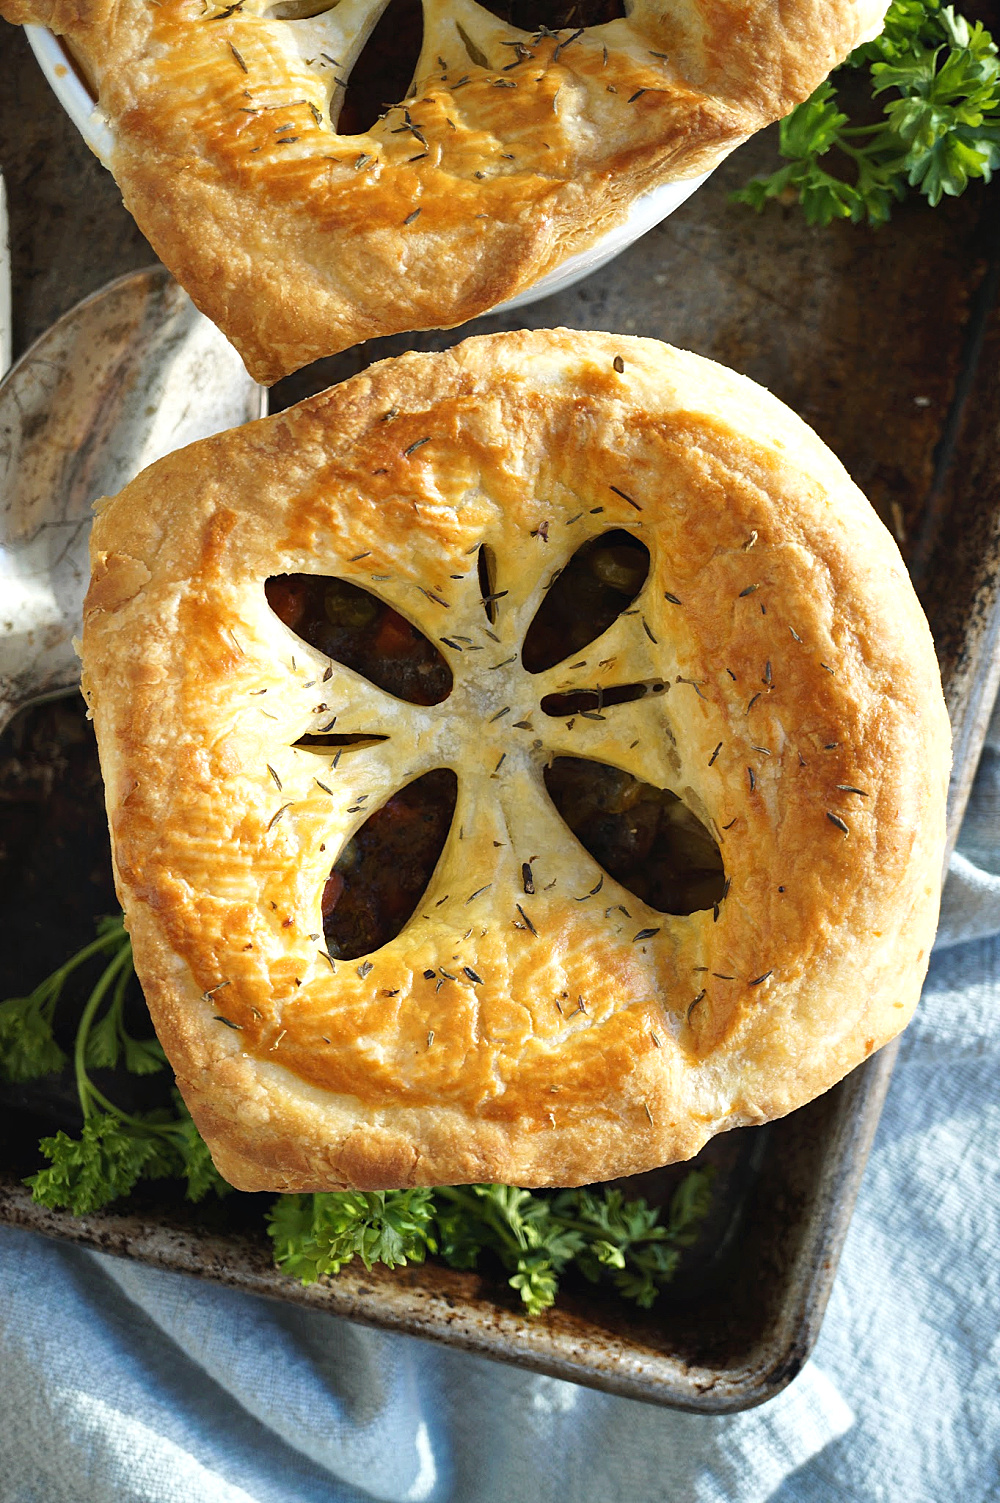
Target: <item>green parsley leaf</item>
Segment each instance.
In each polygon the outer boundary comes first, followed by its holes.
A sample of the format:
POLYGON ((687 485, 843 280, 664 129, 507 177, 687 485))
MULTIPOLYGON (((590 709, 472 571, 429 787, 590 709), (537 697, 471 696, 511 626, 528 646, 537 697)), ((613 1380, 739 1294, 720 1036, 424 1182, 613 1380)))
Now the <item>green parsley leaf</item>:
POLYGON ((508 1281, 510 1286, 519 1293, 529 1315, 536 1316, 554 1304, 558 1289, 558 1278, 552 1261, 542 1250, 519 1256, 517 1263, 517 1270, 508 1281))
POLYGON ((113 961, 129 943, 121 915, 99 920, 97 937, 46 978, 27 997, 6 999, 0 1003, 0 1076, 14 1082, 23 1082, 61 1070, 67 1061, 53 1034, 53 1018, 67 980, 77 969, 99 954, 110 955, 113 961))
POLYGON ((41 1151, 50 1161, 50 1167, 26 1179, 34 1200, 49 1207, 70 1209, 75 1215, 85 1215, 130 1192, 144 1172, 156 1167, 157 1143, 155 1138, 137 1135, 114 1114, 94 1114, 85 1121, 80 1138, 75 1141, 62 1131, 40 1142, 41 1151))
POLYGON ((432 1192, 425 1189, 379 1192, 332 1192, 278 1197, 270 1213, 268 1225, 277 1264, 307 1285, 326 1275, 334 1275, 357 1256, 369 1270, 378 1261, 391 1268, 425 1260, 426 1253, 435 1249, 429 1226, 433 1215, 432 1192))
POLYGON ((61 1070, 66 1062, 66 1056, 55 1040, 44 1000, 36 992, 26 997, 8 999, 0 1003, 0 1075, 13 1082, 24 1082, 61 1070))
POLYGON ((209 1193, 221 1198, 233 1193, 233 1187, 220 1175, 213 1162, 207 1145, 199 1133, 179 1094, 175 1092, 177 1117, 170 1125, 169 1143, 172 1156, 169 1176, 184 1179, 186 1183, 185 1198, 194 1203, 202 1201, 209 1193))
POLYGON ((712 1172, 706 1168, 690 1172, 680 1183, 671 1200, 668 1218, 668 1232, 677 1246, 690 1246, 698 1238, 703 1223, 711 1208, 712 1192, 712 1172))

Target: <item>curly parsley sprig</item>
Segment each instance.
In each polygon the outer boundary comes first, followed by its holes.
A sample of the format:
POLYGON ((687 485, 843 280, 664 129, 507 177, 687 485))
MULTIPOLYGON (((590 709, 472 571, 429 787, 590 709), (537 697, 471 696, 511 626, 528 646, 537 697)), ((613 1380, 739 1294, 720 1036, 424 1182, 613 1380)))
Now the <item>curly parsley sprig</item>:
POLYGON ((283 1196, 274 1203, 268 1225, 278 1266, 307 1284, 338 1272, 356 1256, 370 1269, 378 1261, 392 1268, 436 1254, 452 1268, 474 1269, 485 1252, 500 1260, 529 1315, 538 1315, 554 1303, 562 1273, 572 1264, 593 1284, 607 1277, 621 1295, 648 1309, 676 1273, 681 1249, 694 1243, 710 1205, 711 1170, 690 1170, 672 1197, 665 1226, 660 1224, 660 1211, 640 1199, 628 1201, 618 1188, 534 1192, 512 1186, 483 1184, 373 1193, 343 1192, 283 1196))
POLYGON ((18 1084, 61 1070, 67 1057, 53 1035, 53 1019, 67 980, 78 969, 98 954, 111 954, 111 965, 117 965, 118 952, 129 943, 121 917, 106 917, 97 922, 97 938, 79 951, 42 981, 28 996, 0 1001, 0 1076, 18 1084))
POLYGON ((786 164, 769 176, 752 180, 733 197, 760 212, 769 200, 800 204, 809 223, 825 226, 838 217, 880 226, 889 219, 894 204, 915 189, 934 207, 946 196, 959 197, 974 178, 988 181, 1000 162, 1000 60, 994 40, 980 22, 972 23, 939 0, 892 0, 882 35, 852 52, 842 70, 868 70, 872 98, 881 100, 881 118, 869 124, 854 124, 844 111, 834 83, 829 79, 780 123, 778 148, 786 164))
POLYGON ((0 1075, 19 1083, 61 1070, 67 1059, 53 1032, 54 1015, 69 975, 99 954, 107 961, 86 999, 75 1035, 72 1063, 84 1126, 78 1139, 61 1130, 38 1145, 50 1165, 27 1180, 35 1201, 82 1216, 130 1193, 140 1179, 182 1178, 189 1199, 198 1201, 211 1191, 223 1196, 231 1190, 216 1172, 207 1149, 176 1091, 174 1108, 126 1114, 96 1086, 89 1070, 123 1065, 132 1074, 147 1075, 165 1068, 165 1057, 156 1039, 135 1039, 125 1027, 124 1008, 133 972, 131 946, 121 915, 98 920, 98 936, 25 997, 0 1002, 0 1075))
MULTIPOLYGON (((435 1255, 454 1268, 473 1269, 484 1253, 500 1261, 529 1315, 537 1315, 554 1303, 562 1274, 573 1264, 589 1281, 609 1280, 621 1295, 647 1309, 674 1275, 682 1249, 694 1243, 711 1203, 711 1170, 694 1169, 679 1184, 662 1225, 660 1210, 611 1188, 534 1192, 501 1184, 378 1192, 336 1192, 279 1196, 267 1218, 277 1266, 306 1284, 337 1273, 357 1256, 369 1270, 377 1262, 392 1268, 435 1255)), ((95 1084, 89 1071, 122 1065, 132 1074, 147 1075, 166 1066, 157 1040, 134 1037, 125 1026, 125 1004, 133 973, 130 943, 121 917, 99 920, 98 936, 25 997, 0 1003, 0 1075, 21 1082, 61 1070, 68 1061, 53 1032, 54 1017, 67 978, 87 961, 102 955, 106 961, 84 1004, 75 1035, 72 1064, 84 1123, 78 1139, 61 1130, 39 1144, 50 1165, 26 1180, 35 1201, 82 1216, 130 1193, 141 1179, 181 1178, 189 1200, 230 1193, 176 1091, 175 1108, 128 1114, 95 1084)))

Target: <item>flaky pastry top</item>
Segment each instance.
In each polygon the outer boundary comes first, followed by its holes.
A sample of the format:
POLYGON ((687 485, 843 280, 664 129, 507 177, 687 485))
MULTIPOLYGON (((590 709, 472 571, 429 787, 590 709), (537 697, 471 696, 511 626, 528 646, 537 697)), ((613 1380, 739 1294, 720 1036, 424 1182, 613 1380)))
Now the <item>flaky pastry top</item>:
POLYGON ((887 0, 671 0, 636 0, 618 20, 572 30, 526 32, 470 0, 423 0, 423 44, 410 93, 360 134, 337 133, 345 85, 387 0, 341 0, 325 9, 296 0, 0 0, 0 12, 13 20, 41 21, 64 35, 98 92, 114 141, 108 163, 142 232, 195 301, 235 344, 255 378, 270 383, 300 365, 380 334, 460 324, 522 291, 621 222, 636 198, 661 184, 702 175, 754 131, 792 110, 854 46, 879 30, 887 0))
POLYGON ((834 456, 796 416, 757 385, 704 359, 647 340, 559 331, 474 338, 445 353, 388 360, 295 408, 168 455, 98 509, 83 641, 84 685, 99 739, 118 886, 152 1016, 191 1111, 223 1174, 243 1189, 306 1190, 474 1181, 567 1185, 635 1172, 695 1153, 712 1133, 782 1115, 824 1090, 904 1027, 918 998, 937 917, 950 737, 930 635, 894 543, 834 456), (714 835, 724 863, 726 891, 714 908, 676 916, 653 910, 602 870, 558 815, 545 790, 544 768, 560 755, 606 763, 677 795, 714 835), (441 766, 458 774, 457 808, 441 857, 411 920, 379 951, 344 962, 326 954, 319 902, 332 865, 372 811, 419 775, 441 766), (307 645, 267 605, 265 580, 301 572, 345 578, 382 599, 439 646, 454 676, 450 696, 434 706, 404 703, 307 645), (649 576, 632 605, 584 651, 535 674, 520 659, 526 631, 554 578, 584 541, 622 528, 649 548, 649 576), (657 683, 664 691, 564 719, 541 711, 550 694, 657 683), (483 544, 494 557, 493 610, 486 612, 475 562, 483 544), (387 738, 333 748, 308 742, 336 718, 337 734, 387 738))

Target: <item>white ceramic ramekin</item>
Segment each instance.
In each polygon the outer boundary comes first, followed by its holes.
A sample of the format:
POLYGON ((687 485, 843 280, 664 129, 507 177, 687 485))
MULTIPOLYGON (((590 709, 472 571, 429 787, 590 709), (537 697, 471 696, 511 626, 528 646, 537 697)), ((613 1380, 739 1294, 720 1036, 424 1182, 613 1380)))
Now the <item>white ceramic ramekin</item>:
MULTIPOLYGON (((573 256, 533 285, 493 311, 508 312, 522 308, 552 294, 566 290, 606 264, 676 209, 706 180, 706 176, 663 185, 633 202, 625 220, 584 251, 573 256)), ((25 26, 25 32, 36 58, 55 94, 91 149, 103 163, 107 164, 112 144, 111 132, 92 95, 72 64, 59 38, 42 26, 25 26)))
POLYGON ((24 28, 27 39, 38 62, 57 98, 95 155, 106 165, 111 152, 112 138, 108 124, 98 109, 95 99, 77 72, 60 39, 44 27, 27 24, 24 28))

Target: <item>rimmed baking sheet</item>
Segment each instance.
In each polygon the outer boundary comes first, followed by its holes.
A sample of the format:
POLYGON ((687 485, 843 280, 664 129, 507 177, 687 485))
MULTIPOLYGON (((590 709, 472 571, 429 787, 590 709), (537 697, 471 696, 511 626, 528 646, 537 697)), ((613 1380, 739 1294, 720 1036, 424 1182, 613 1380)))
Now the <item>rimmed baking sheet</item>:
MULTIPOLYGON (((997 199, 981 189, 936 211, 907 206, 878 234, 846 224, 812 231, 795 211, 774 210, 760 219, 728 202, 728 191, 772 160, 767 138, 731 158, 690 202, 596 277, 523 313, 480 320, 472 329, 565 325, 651 335, 708 354, 760 380, 806 417, 841 457, 902 544, 934 630, 957 739, 950 816, 957 830, 996 683, 1000 557, 1000 492, 994 438, 1000 413, 997 199)), ((706 1150, 719 1163, 714 1216, 672 1290, 649 1313, 572 1283, 549 1315, 528 1321, 498 1272, 458 1273, 431 1264, 394 1272, 348 1268, 336 1280, 305 1288, 274 1270, 261 1216, 266 1197, 235 1197, 217 1206, 187 1208, 170 1187, 155 1185, 106 1212, 80 1219, 34 1206, 21 1182, 39 1134, 72 1105, 72 1090, 5 1090, 0 1099, 0 1221, 395 1330, 404 1331, 633 1397, 713 1413, 749 1407, 777 1393, 798 1371, 815 1340, 892 1067, 888 1049, 824 1097, 778 1124, 729 1135, 706 1150)), ((0 996, 22 993, 92 932, 92 916, 112 908, 96 761, 81 707, 63 701, 19 716, 0 745, 0 887, 8 936, 0 961, 0 996)), ((121 206, 115 188, 54 106, 21 38, 9 33, 0 62, 0 116, 9 127, 13 259, 20 349, 79 297, 151 256, 121 206)), ((271 405, 292 401, 404 348, 438 348, 470 333, 466 330, 386 340, 339 356, 283 382, 271 405)), ((652 1199, 668 1193, 674 1170, 641 1185, 652 1199)))

